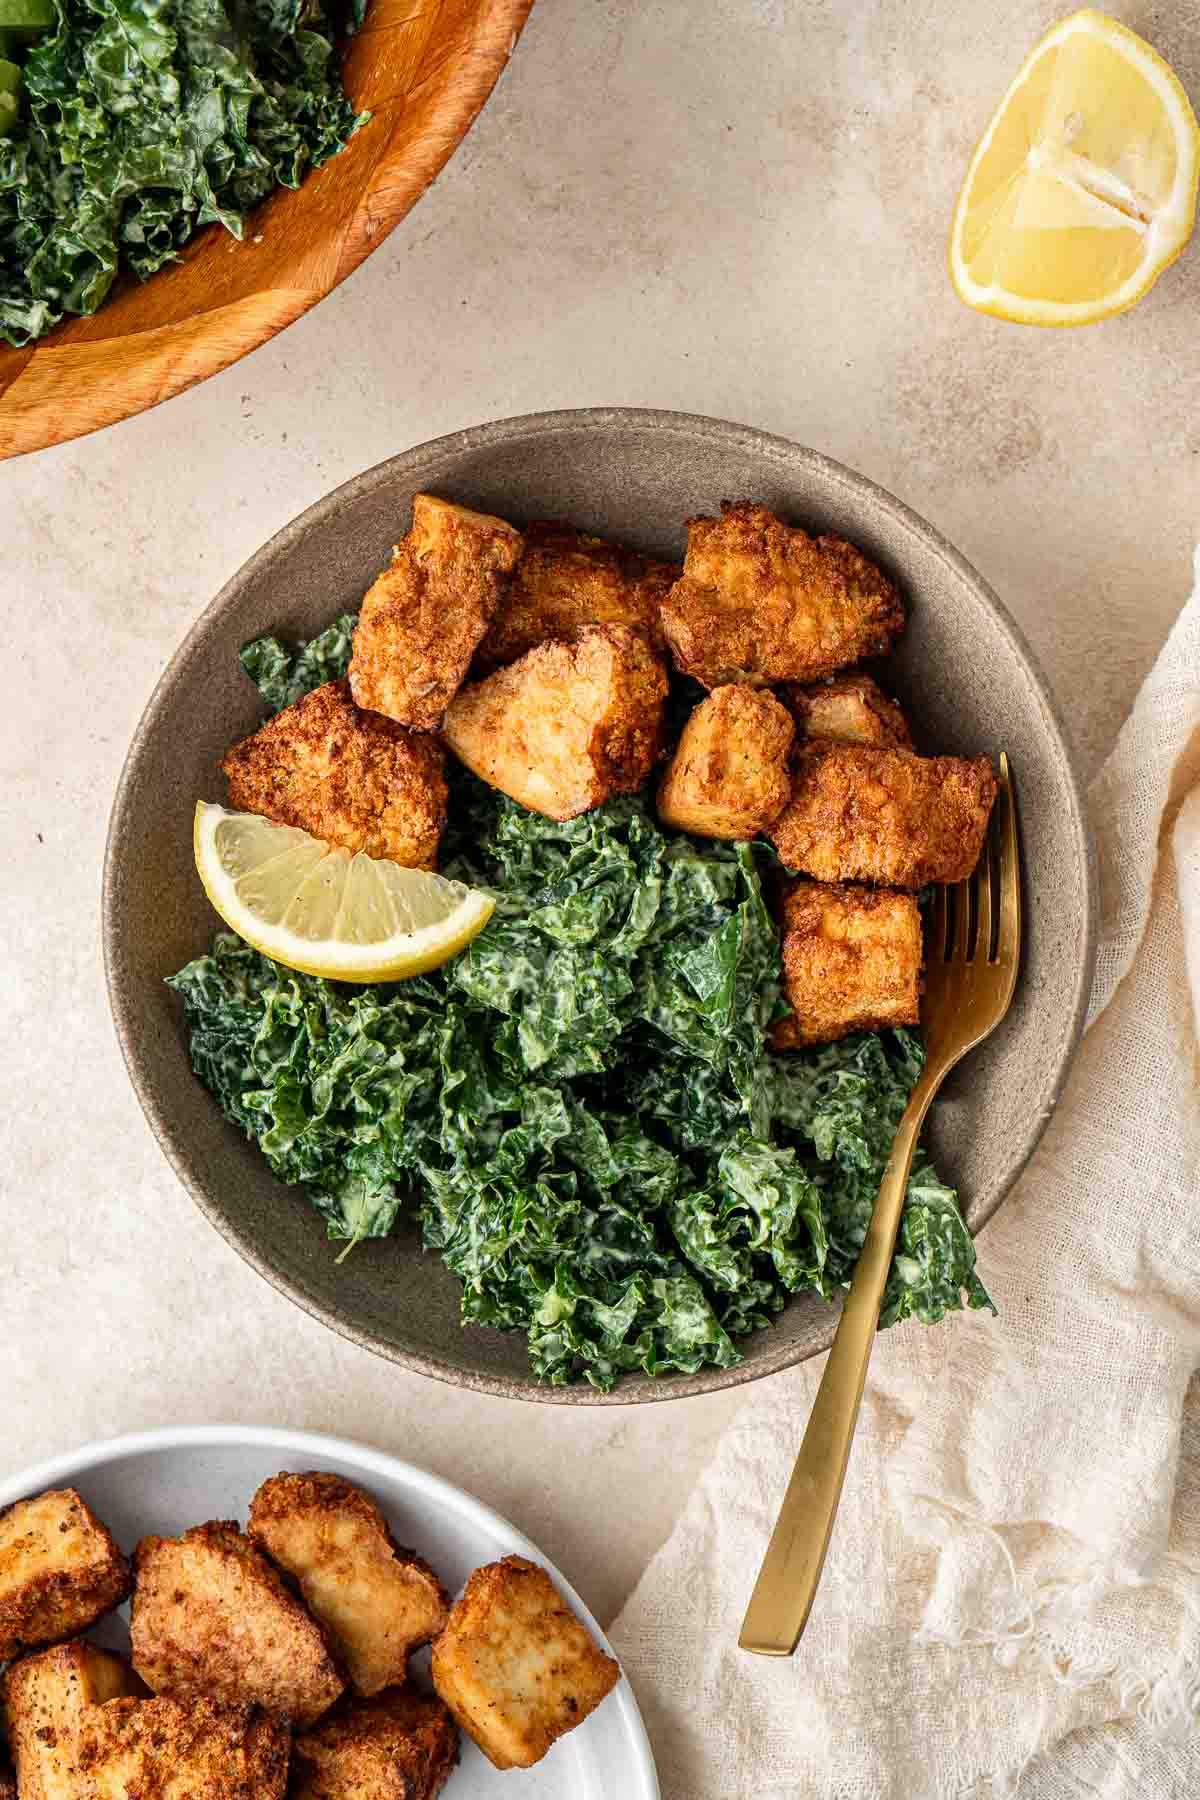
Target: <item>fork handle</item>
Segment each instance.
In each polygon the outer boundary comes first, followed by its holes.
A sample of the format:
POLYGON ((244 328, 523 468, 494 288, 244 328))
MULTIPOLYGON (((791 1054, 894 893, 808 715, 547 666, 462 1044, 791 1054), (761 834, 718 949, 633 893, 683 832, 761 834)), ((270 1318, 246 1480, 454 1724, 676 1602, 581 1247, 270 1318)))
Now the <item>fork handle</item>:
POLYGON ((917 1139, 936 1085, 925 1070, 914 1088, 894 1139, 866 1235, 788 1488, 741 1627, 739 1647, 759 1655, 791 1656, 806 1625, 820 1579, 840 1497, 917 1139))

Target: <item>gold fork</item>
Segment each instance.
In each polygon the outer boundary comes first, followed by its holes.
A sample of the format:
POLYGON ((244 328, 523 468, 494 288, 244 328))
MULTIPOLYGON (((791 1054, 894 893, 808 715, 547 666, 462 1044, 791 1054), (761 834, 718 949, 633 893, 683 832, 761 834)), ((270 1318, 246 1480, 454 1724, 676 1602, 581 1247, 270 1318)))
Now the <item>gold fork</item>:
POLYGON ((971 880, 935 890, 928 930, 924 993, 919 1011, 927 1058, 899 1125, 835 1337, 789 1485, 740 1631, 739 1647, 761 1655, 791 1655, 806 1625, 821 1575, 840 1497, 916 1144, 928 1108, 950 1069, 994 1029, 1007 1012, 1016 983, 1021 939, 1020 868, 1012 784, 1007 756, 1001 753, 998 795, 984 852, 971 880))

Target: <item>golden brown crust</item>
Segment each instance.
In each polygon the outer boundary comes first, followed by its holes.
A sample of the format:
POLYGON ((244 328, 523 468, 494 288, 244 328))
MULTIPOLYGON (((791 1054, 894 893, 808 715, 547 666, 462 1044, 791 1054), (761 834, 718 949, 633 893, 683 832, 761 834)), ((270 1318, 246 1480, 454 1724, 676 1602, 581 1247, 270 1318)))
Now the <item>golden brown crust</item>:
POLYGON ((770 826, 788 802, 791 786, 789 760, 795 733, 794 721, 784 706, 767 692, 747 686, 727 685, 717 687, 692 711, 660 784, 657 801, 659 816, 665 826, 701 836, 725 839, 749 839, 770 826))
POLYGON ((462 689, 446 713, 444 741, 474 773, 530 809, 559 820, 570 819, 617 795, 635 792, 644 784, 662 750, 667 679, 662 663, 639 634, 623 626, 587 626, 572 643, 546 642, 481 682, 462 689))
POLYGON ((416 730, 436 730, 506 592, 522 546, 522 535, 505 521, 420 493, 413 498, 412 528, 395 550, 393 562, 365 595, 355 633, 349 679, 355 702, 416 730))
POLYGON ((902 749, 879 749, 815 741, 803 746, 797 756, 791 800, 769 833, 784 864, 825 881, 866 881, 888 886, 916 889, 930 883, 957 882, 969 876, 978 860, 997 788, 989 758, 920 757, 902 749))
POLYGON ((619 1665, 600 1649, 558 1593, 546 1570, 520 1556, 508 1556, 474 1571, 433 1649, 432 1670, 435 1688, 461 1726, 497 1768, 528 1767, 540 1760, 558 1738, 584 1721, 621 1678, 619 1665))
POLYGON ((782 934, 783 993, 794 1012, 771 1028, 770 1041, 773 1049, 783 1050, 832 1041, 852 1033, 918 1023, 923 930, 916 898, 910 893, 799 879, 786 885, 776 910, 782 934))
POLYGON ((16 1654, 21 1648, 51 1642, 80 1632, 127 1597, 132 1587, 131 1568, 105 1525, 93 1514, 76 1490, 68 1487, 18 1502, 0 1514, 0 1663, 16 1654))
POLYGON ((546 639, 570 640, 583 625, 592 624, 623 625, 639 631, 657 649, 663 645, 659 608, 680 572, 678 566, 640 555, 559 522, 537 522, 525 530, 525 545, 510 586, 476 654, 476 672, 483 674, 512 662, 546 639))
POLYGON ((870 655, 885 653, 905 624, 904 610, 894 584, 852 545, 834 536, 809 537, 803 530, 785 525, 765 506, 743 501, 722 503, 722 517, 691 519, 683 574, 662 605, 663 629, 678 668, 712 687, 726 683, 809 682, 870 655))
POLYGON ((779 698, 791 711, 801 736, 879 747, 912 748, 911 734, 901 707, 881 690, 876 682, 866 673, 850 673, 808 686, 789 685, 780 690, 779 698))
POLYGON ((290 1742, 287 1726, 252 1708, 222 1706, 211 1699, 197 1698, 184 1702, 159 1698, 147 1700, 117 1700, 88 1710, 80 1726, 79 1786, 73 1791, 78 1800, 282 1800, 287 1788, 290 1742))
POLYGON ((241 1534, 235 1522, 215 1521, 195 1527, 175 1539, 147 1536, 135 1550, 136 1581, 130 1627, 134 1666, 153 1692, 179 1698, 207 1695, 227 1705, 259 1705, 269 1712, 306 1726, 322 1715, 338 1697, 344 1686, 321 1630, 260 1551, 241 1534))
POLYGON ((443 752, 435 740, 356 706, 344 679, 322 685, 276 715, 260 730, 231 749, 220 765, 228 779, 230 806, 306 830, 324 842, 415 868, 435 869, 447 802, 443 752))
POLYGON ((403 1686, 383 1693, 373 1699, 342 1703, 314 1729, 296 1738, 294 1746, 290 1800, 436 1800, 458 1760, 458 1733, 451 1714, 440 1700, 403 1686))
POLYGON ((3 1698, 20 1785, 21 1800, 78 1800, 79 1734, 86 1714, 117 1697, 145 1693, 126 1659, 80 1640, 43 1650, 10 1665, 3 1681, 3 1698))
POLYGON ((249 1537, 295 1580, 312 1615, 331 1633, 352 1686, 361 1695, 373 1695, 405 1679, 408 1656, 444 1628, 450 1599, 432 1568, 415 1553, 398 1547, 377 1504, 367 1493, 339 1475, 327 1472, 281 1473, 263 1483, 252 1500, 247 1528, 249 1537))

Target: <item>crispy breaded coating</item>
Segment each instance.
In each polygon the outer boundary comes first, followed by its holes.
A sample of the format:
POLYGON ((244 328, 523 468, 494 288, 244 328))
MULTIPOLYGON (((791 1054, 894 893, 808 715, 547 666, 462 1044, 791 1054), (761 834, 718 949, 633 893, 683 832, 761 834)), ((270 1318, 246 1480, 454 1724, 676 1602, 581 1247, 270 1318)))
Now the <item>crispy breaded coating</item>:
POLYGON ((664 600, 661 611, 663 629, 677 667, 711 687, 726 683, 765 684, 812 681, 869 655, 887 652, 906 620, 896 586, 851 544, 832 536, 810 537, 803 530, 785 525, 767 507, 744 501, 722 503, 722 517, 691 519, 683 575, 664 600))
POLYGON ((569 820, 617 795, 635 792, 647 779, 662 749, 668 682, 663 664, 639 634, 622 625, 583 627, 574 643, 546 642, 481 682, 463 689, 448 709, 443 733, 446 743, 474 773, 530 809, 557 820, 569 820))
POLYGON ((332 1634, 351 1684, 358 1694, 371 1696, 405 1679, 409 1655, 443 1629, 450 1600, 433 1570, 412 1551, 399 1549, 376 1502, 360 1488, 332 1472, 281 1473, 267 1480, 254 1495, 248 1521, 248 1536, 297 1582, 310 1612, 332 1634))
POLYGON ((204 1694, 229 1706, 258 1705, 299 1725, 309 1725, 331 1706, 345 1686, 320 1629, 258 1549, 231 1522, 215 1521, 192 1528, 177 1539, 145 1536, 135 1550, 136 1580, 130 1626, 134 1666, 154 1693, 184 1699, 204 1694))
POLYGON ((345 679, 324 684, 277 714, 261 730, 230 749, 220 766, 228 779, 230 806, 306 830, 326 843, 416 868, 434 869, 447 803, 443 753, 436 740, 355 705, 345 679))
POLYGON ((476 670, 483 673, 510 663, 546 639, 570 640, 585 624, 620 624, 639 631, 658 649, 663 645, 659 607, 681 571, 678 566, 646 557, 557 522, 538 522, 526 528, 524 547, 510 586, 476 654, 476 670))
POLYGON ((449 1711, 440 1700, 404 1686, 392 1689, 372 1699, 340 1704, 323 1722, 295 1739, 290 1800, 436 1800, 458 1759, 458 1732, 449 1711))
POLYGON ((930 883, 956 882, 969 876, 978 860, 997 786, 989 758, 921 757, 903 749, 881 749, 816 741, 803 745, 797 756, 791 799, 769 834, 785 865, 825 881, 860 880, 887 886, 916 889, 930 883))
POLYGON ((790 799, 791 784, 789 761, 795 733, 792 717, 780 702, 764 691, 747 686, 725 685, 716 688, 692 711, 658 789, 658 814, 664 825, 700 836, 727 839, 749 839, 769 827, 790 799))
POLYGON ((116 1700, 88 1711, 80 1727, 80 1780, 72 1792, 79 1800, 283 1800, 287 1787, 290 1739, 286 1724, 252 1708, 229 1708, 204 1697, 185 1702, 158 1698, 146 1700, 116 1700))
POLYGON ((22 1800, 78 1800, 79 1738, 85 1715, 107 1701, 144 1692, 126 1659, 82 1641, 75 1641, 35 1653, 9 1666, 4 1678, 4 1701, 22 1800))
POLYGON ((793 1014, 778 1022, 768 1035, 773 1049, 784 1050, 832 1041, 852 1033, 918 1023, 922 948, 921 917, 915 896, 906 892, 798 879, 788 884, 776 908, 782 935, 783 989, 793 1014))
POLYGON ((780 691, 779 697, 793 714, 799 735, 878 747, 913 747, 906 719, 898 704, 884 693, 867 673, 851 673, 809 686, 788 685, 780 691))
POLYGON ((474 1571, 433 1649, 432 1674, 437 1691, 461 1726, 497 1768, 528 1767, 540 1760, 558 1738, 584 1721, 621 1678, 619 1664, 600 1649, 558 1593, 546 1570, 522 1557, 508 1556, 474 1571))
POLYGON ((349 680, 355 702, 417 730, 436 730, 506 592, 522 546, 522 535, 505 521, 420 493, 413 498, 411 530, 396 548, 391 566, 378 578, 364 598, 354 638, 349 680))
POLYGON ((67 1637, 84 1629, 127 1597, 132 1585, 131 1570, 111 1534, 72 1487, 20 1501, 0 1513, 0 1664, 23 1648, 67 1637))

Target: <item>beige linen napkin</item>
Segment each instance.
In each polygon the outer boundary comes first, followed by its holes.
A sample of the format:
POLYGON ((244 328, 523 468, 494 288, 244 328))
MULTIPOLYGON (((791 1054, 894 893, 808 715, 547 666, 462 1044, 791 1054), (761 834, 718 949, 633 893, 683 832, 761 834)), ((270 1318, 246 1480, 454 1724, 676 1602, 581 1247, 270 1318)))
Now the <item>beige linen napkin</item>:
POLYGON ((794 1660, 757 1659, 737 1650, 738 1627, 819 1379, 820 1362, 745 1391, 744 1410, 611 1632, 646 1712, 667 1800, 869 1800, 874 1797, 1043 1800, 1200 1795, 1200 1381, 1186 1397, 1200 1358, 1200 1103, 1196 1059, 1200 993, 1200 551, 1196 585, 1090 797, 1101 857, 1102 933, 1089 1027, 1065 1096, 1024 1178, 980 1240, 980 1269, 1001 1314, 958 1316, 931 1330, 909 1323, 879 1339, 825 1576, 808 1629, 794 1660))

